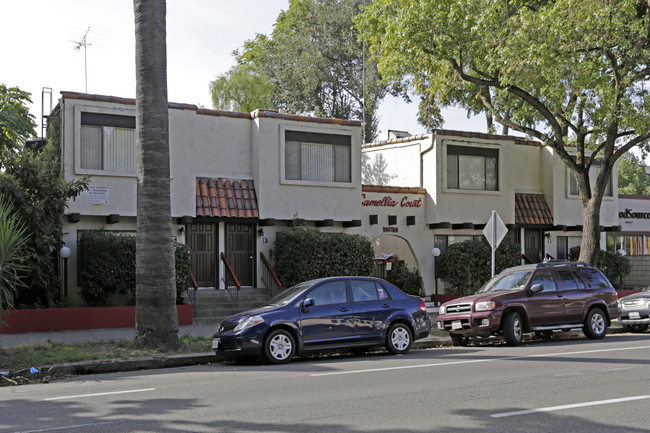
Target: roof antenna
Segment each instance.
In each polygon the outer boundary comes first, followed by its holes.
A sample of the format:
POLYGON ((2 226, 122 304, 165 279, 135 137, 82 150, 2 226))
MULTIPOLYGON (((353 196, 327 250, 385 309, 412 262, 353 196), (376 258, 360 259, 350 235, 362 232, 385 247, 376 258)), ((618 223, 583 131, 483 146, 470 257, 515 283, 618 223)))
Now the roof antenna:
POLYGON ((84 56, 85 76, 85 93, 88 93, 87 84, 87 46, 93 44, 88 43, 87 40, 87 36, 90 30, 89 26, 84 35, 80 41, 72 41, 77 45, 73 48, 77 51, 79 51, 83 46, 84 52, 84 56))

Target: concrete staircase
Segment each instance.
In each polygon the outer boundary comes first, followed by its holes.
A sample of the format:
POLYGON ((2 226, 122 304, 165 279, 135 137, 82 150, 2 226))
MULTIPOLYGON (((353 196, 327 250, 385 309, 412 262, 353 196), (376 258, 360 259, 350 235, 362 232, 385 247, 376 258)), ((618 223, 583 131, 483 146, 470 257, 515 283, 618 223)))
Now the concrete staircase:
POLYGON ((270 297, 268 291, 262 288, 242 288, 238 293, 239 307, 237 310, 227 290, 219 290, 209 288, 196 290, 196 302, 193 321, 194 324, 217 324, 225 318, 238 312, 258 307, 266 303, 270 297))

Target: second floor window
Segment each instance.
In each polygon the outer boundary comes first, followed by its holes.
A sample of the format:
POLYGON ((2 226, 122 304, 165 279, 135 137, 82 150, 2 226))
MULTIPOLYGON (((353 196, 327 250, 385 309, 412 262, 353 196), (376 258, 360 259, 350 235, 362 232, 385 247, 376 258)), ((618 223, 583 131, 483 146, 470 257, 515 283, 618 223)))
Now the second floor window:
POLYGON ((447 187, 450 189, 471 190, 498 191, 498 149, 483 148, 449 145, 447 148, 447 187))
POLYGON ((286 131, 285 142, 285 179, 290 180, 328 182, 351 182, 351 137, 346 135, 324 134, 293 131, 286 131))
POLYGON ((81 169, 98 170, 122 173, 135 173, 136 169, 135 158, 135 118, 128 116, 110 115, 94 113, 81 113, 81 143, 80 147, 81 163, 81 169))

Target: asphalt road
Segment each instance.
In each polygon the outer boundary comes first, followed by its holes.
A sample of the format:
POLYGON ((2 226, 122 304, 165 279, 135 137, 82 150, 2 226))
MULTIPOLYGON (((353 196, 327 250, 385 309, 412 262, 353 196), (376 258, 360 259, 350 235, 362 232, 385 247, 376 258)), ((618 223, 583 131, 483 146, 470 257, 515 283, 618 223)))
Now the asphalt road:
POLYGON ((45 384, 0 388, 0 432, 355 432, 614 432, 650 432, 650 333, 609 335, 603 340, 594 342, 584 339, 532 343, 513 348, 499 345, 419 350, 404 356, 390 356, 384 353, 356 357, 348 356, 298 360, 283 366, 223 363, 181 368, 86 376, 45 384))

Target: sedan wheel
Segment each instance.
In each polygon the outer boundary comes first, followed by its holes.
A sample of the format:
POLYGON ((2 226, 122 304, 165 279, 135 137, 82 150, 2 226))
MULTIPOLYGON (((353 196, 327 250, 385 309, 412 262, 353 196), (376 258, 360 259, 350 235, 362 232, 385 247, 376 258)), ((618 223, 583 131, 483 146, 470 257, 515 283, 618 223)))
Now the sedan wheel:
POLYGON ((602 339, 606 335, 607 331, 607 320, 603 312, 598 308, 592 308, 588 313, 583 327, 583 331, 586 336, 590 339, 602 339))
POLYGON ((410 350, 412 342, 412 334, 409 328, 405 325, 401 323, 396 323, 389 328, 386 346, 388 351, 393 354, 405 354, 410 350))
POLYGON ((275 364, 286 363, 292 359, 295 353, 295 341, 292 335, 288 331, 281 329, 277 329, 270 333, 265 340, 264 351, 264 355, 268 361, 275 364))

